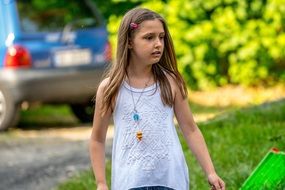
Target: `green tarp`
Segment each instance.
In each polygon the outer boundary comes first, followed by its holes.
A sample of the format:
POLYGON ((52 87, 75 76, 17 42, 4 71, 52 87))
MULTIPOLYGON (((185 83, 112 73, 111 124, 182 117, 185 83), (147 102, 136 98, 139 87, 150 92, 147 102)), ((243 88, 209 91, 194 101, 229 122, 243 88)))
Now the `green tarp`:
POLYGON ((274 148, 268 152, 244 183, 240 189, 241 190, 285 190, 285 152, 279 151, 278 149, 274 148))

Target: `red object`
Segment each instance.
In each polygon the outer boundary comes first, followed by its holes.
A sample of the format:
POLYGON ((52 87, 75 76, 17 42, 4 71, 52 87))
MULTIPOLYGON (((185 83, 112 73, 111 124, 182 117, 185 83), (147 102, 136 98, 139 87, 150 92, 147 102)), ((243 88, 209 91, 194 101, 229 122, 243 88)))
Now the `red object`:
POLYGON ((109 42, 105 45, 104 56, 106 61, 112 61, 112 50, 111 43, 109 42))
POLYGON ((29 51, 24 47, 20 45, 14 45, 10 47, 9 47, 6 54, 5 58, 4 65, 6 68, 26 68, 31 67, 31 64, 32 60, 29 51))
POLYGON ((271 148, 272 152, 277 153, 279 152, 279 149, 277 148, 272 148, 272 150, 271 148))

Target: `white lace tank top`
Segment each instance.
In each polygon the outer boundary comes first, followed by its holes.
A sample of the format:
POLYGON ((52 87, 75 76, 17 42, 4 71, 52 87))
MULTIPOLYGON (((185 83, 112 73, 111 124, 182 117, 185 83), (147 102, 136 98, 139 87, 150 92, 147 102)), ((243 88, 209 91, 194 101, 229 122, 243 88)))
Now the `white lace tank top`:
POLYGON ((120 88, 117 99, 113 115, 114 123, 114 134, 112 158, 112 190, 127 190, 133 188, 147 186, 163 186, 178 190, 189 190, 189 181, 188 168, 185 160, 180 142, 176 131, 173 119, 174 115, 173 108, 168 106, 164 106, 161 99, 159 85, 154 84, 144 89, 131 88, 128 83, 124 81, 120 88), (139 121, 135 121, 133 117, 134 105, 132 98, 132 93, 135 104, 140 97, 136 107, 139 116, 139 121), (139 139, 138 132, 141 132, 139 139))

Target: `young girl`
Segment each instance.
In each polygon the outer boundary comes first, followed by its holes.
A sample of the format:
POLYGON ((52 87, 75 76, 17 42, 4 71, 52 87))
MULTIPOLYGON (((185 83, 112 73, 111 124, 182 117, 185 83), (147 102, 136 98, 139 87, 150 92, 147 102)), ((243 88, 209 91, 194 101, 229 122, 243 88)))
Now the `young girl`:
POLYGON ((135 8, 126 13, 122 20, 119 30, 118 37, 117 59, 109 71, 108 76, 100 85, 97 92, 93 127, 90 145, 91 160, 97 184, 97 190, 108 190, 105 173, 105 142, 107 129, 112 115, 114 122, 114 134, 112 158, 112 190, 189 190, 188 170, 173 120, 174 114, 190 148, 198 160, 207 177, 212 189, 225 189, 225 184, 216 173, 207 149, 203 136, 195 123, 187 101, 187 90, 184 82, 178 71, 172 40, 164 19, 156 13, 147 9, 135 8))

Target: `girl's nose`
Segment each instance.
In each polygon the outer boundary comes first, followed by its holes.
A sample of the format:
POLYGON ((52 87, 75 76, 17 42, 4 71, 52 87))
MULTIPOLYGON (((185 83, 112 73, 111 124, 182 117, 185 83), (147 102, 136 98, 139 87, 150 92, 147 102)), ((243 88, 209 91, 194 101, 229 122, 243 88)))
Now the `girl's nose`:
POLYGON ((158 47, 162 46, 162 41, 160 37, 157 37, 155 41, 155 46, 158 47))

